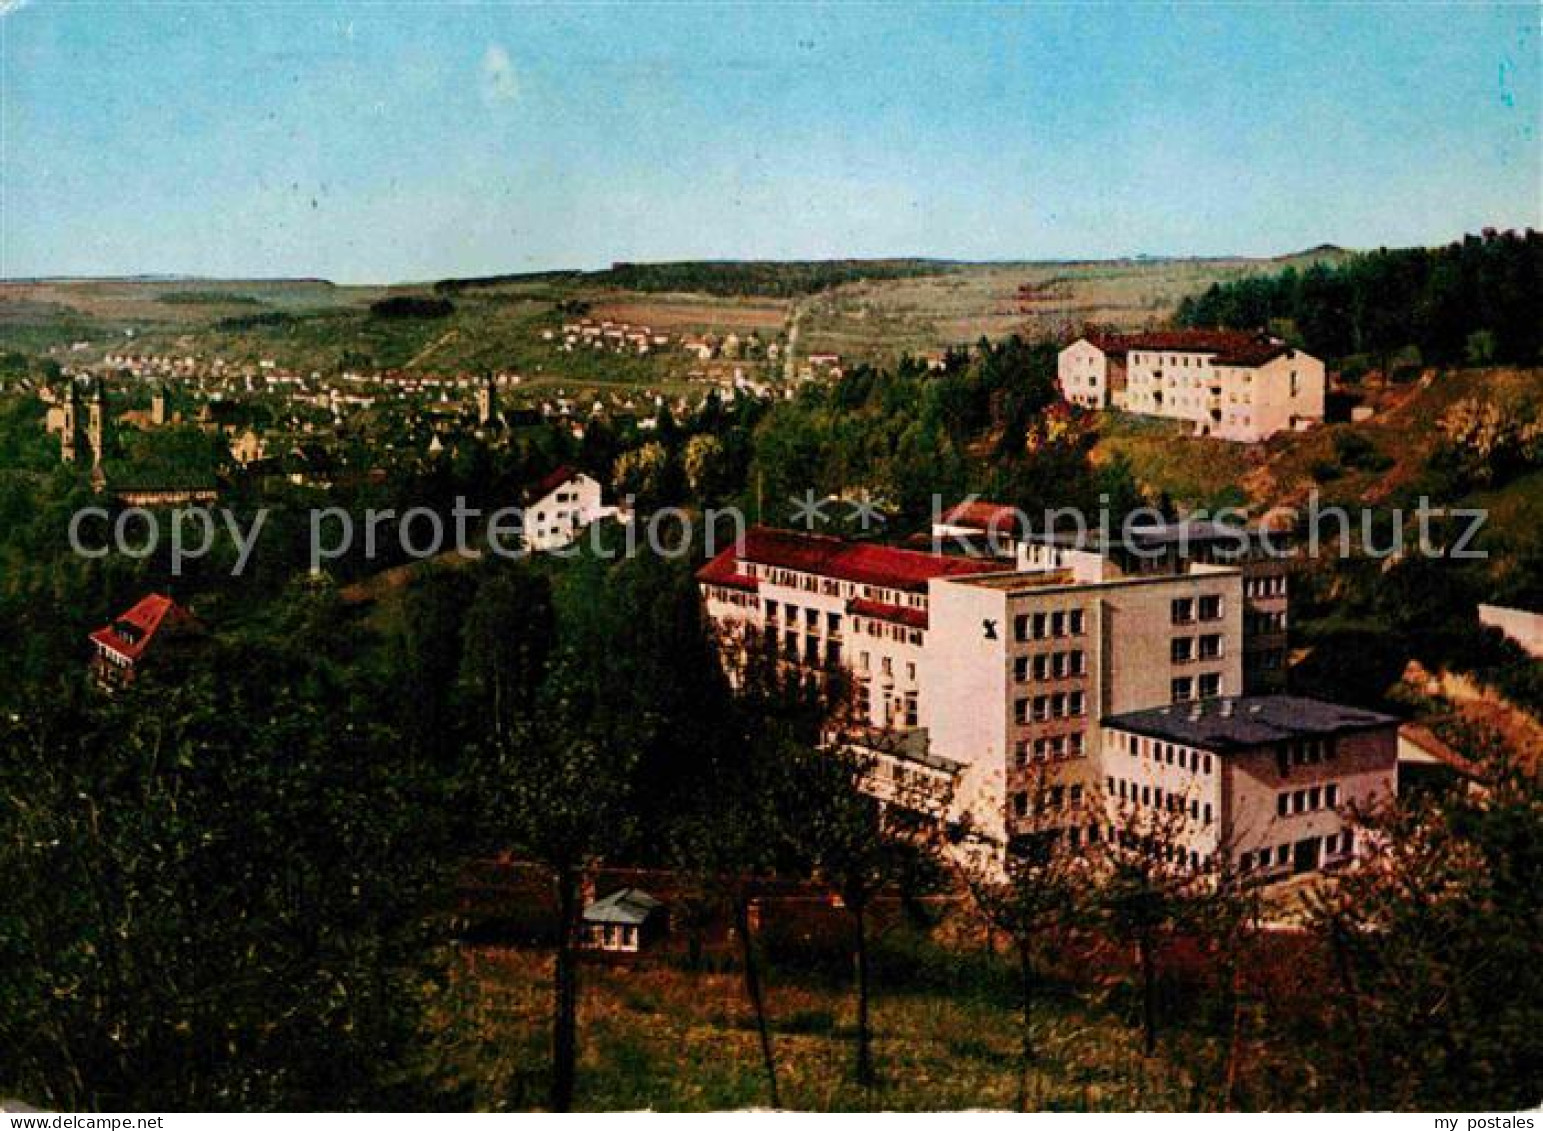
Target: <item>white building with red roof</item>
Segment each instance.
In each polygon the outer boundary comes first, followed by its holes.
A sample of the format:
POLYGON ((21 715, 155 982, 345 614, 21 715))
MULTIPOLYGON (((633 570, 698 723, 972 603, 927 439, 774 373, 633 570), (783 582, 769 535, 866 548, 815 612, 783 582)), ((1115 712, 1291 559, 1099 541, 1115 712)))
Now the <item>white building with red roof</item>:
POLYGON ((121 616, 89 635, 95 650, 92 662, 93 675, 103 687, 118 687, 130 684, 154 654, 170 646, 175 639, 199 631, 201 627, 195 615, 163 594, 149 594, 121 616))
POLYGON ((1124 334, 1089 334, 1078 337, 1058 354, 1058 378, 1063 397, 1071 403, 1094 409, 1115 408, 1134 413, 1186 421, 1194 425, 1194 434, 1244 442, 1260 441, 1280 431, 1303 429, 1324 421, 1326 378, 1323 362, 1269 334, 1210 330, 1174 330, 1124 334))
POLYGON ((527 552, 551 551, 571 545, 584 529, 603 518, 616 516, 617 507, 604 505, 602 485, 592 476, 563 465, 538 482, 527 492, 522 514, 522 541, 527 552))
POLYGON ((1243 578, 1237 567, 1194 562, 1157 576, 1079 577, 1072 569, 1019 569, 1012 563, 845 541, 831 537, 756 527, 697 573, 707 614, 721 634, 721 653, 732 676, 753 640, 760 639, 783 662, 811 672, 840 665, 850 673, 861 720, 888 739, 872 743, 881 756, 880 772, 913 781, 925 777, 947 784, 955 817, 968 814, 974 827, 1004 842, 1042 822, 1044 805, 1059 810, 1074 836, 1097 835, 1105 823, 1091 801, 1101 779, 1095 757, 1104 714, 1239 694, 1242 690, 1243 578))

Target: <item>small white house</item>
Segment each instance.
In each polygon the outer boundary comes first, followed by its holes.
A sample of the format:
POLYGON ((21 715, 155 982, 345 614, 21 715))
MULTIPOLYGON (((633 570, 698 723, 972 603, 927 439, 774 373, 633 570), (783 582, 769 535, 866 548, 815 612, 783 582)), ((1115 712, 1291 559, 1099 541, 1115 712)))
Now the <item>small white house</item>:
POLYGON ((528 491, 523 511, 522 539, 527 552, 549 551, 570 545, 584 528, 603 518, 614 516, 618 509, 604 505, 601 484, 589 475, 565 466, 559 468, 528 491))

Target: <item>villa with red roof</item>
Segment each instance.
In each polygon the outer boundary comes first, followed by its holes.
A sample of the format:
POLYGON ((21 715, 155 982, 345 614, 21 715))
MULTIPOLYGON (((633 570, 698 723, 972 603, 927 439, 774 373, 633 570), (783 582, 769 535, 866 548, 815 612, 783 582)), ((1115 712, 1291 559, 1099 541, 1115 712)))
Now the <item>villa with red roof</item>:
MULTIPOLYGON (((857 732, 842 736, 875 754, 866 789, 885 802, 959 821, 1004 847, 1044 829, 1047 817, 1077 844, 1113 835, 1131 803, 1127 748, 1105 739, 1114 720, 1149 711, 1157 718, 1232 719, 1244 690, 1250 629, 1250 565, 1204 553, 1169 554, 1149 569, 1127 570, 1102 546, 1081 547, 1073 558, 971 556, 906 548, 756 526, 698 570, 697 581, 727 675, 738 680, 753 651, 808 677, 842 668, 852 684, 857 732)), ((1245 800, 1250 814, 1275 813, 1247 774, 1192 781, 1210 762, 1192 764, 1188 753, 1173 782, 1163 776, 1158 803, 1175 810, 1180 797, 1194 826, 1184 861, 1199 869, 1213 867, 1237 830, 1226 824, 1245 800)), ((1253 873, 1265 883, 1290 872, 1348 863, 1357 845, 1323 820, 1300 822, 1293 808, 1248 830, 1273 855, 1253 873), (1282 871, 1278 845, 1321 838, 1293 854, 1282 871)), ((1375 737, 1354 763, 1316 764, 1303 801, 1317 812, 1329 797, 1362 800, 1396 789, 1393 730, 1378 721, 1375 737)), ((971 529, 1008 520, 1003 508, 972 500, 946 514, 947 524, 971 529)), ((1289 715, 1301 706, 1264 695, 1248 700, 1247 709, 1289 715)), ((1137 803, 1151 804, 1150 782, 1137 784, 1137 803)), ((1173 532, 1165 527, 1142 532, 1160 542, 1173 532)))
POLYGON ((144 665, 175 639, 197 631, 200 624, 192 613, 166 595, 150 593, 121 616, 89 635, 95 650, 92 662, 92 672, 98 683, 107 688, 125 686, 133 681, 144 665))
POLYGON ((600 519, 617 515, 617 507, 604 505, 601 484, 591 476, 563 465, 541 480, 526 492, 523 513, 522 535, 525 549, 529 552, 551 551, 573 544, 583 529, 600 519))
POLYGON ((1270 334, 1211 330, 1174 330, 1124 334, 1086 334, 1075 339, 1058 355, 1058 377, 1062 395, 1070 402, 1091 409, 1116 408, 1135 413, 1191 422, 1197 435, 1244 442, 1260 441, 1280 431, 1303 429, 1323 421, 1326 389, 1324 363, 1270 334))

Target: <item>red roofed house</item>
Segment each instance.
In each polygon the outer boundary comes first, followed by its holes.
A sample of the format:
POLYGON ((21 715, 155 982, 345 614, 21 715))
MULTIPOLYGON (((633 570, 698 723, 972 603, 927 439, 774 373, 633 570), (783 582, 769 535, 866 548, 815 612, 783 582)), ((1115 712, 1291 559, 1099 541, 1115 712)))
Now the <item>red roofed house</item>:
POLYGON ((603 505, 601 484, 590 476, 564 465, 548 475, 527 492, 523 512, 522 536, 526 550, 532 552, 559 549, 574 542, 582 529, 599 520, 617 514, 616 508, 603 505))
POLYGON ((108 688, 124 686, 133 681, 145 662, 181 638, 199 630, 199 623, 192 613, 165 595, 151 593, 110 624, 92 632, 90 639, 96 650, 92 663, 93 674, 99 684, 108 688))
POLYGON ((1087 408, 1119 408, 1130 412, 1193 422, 1195 434, 1246 442, 1262 440, 1279 431, 1302 429, 1323 421, 1326 380, 1323 362, 1271 335, 1236 331, 1177 330, 1124 334, 1088 334, 1077 338, 1058 354, 1058 379, 1065 399, 1087 408))

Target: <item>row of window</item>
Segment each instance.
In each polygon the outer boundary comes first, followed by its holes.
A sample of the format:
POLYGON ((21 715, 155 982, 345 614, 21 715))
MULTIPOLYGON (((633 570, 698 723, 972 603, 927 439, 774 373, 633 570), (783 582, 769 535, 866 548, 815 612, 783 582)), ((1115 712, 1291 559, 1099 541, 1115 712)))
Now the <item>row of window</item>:
POLYGON ((1019 642, 1084 635, 1085 631, 1085 614, 1083 609, 1073 609, 1017 615, 1014 624, 1015 640, 1019 642))
MULTIPOLYGON (((861 651, 858 655, 857 671, 861 674, 870 672, 870 653, 861 651)), ((880 670, 882 675, 891 677, 894 673, 894 667, 892 657, 888 656, 880 656, 880 670)), ((916 679, 916 665, 914 661, 906 661, 905 666, 905 677, 907 682, 914 683, 916 679)))
POLYGON ((1190 676, 1177 677, 1171 680, 1171 702, 1178 703, 1214 698, 1221 694, 1221 677, 1219 673, 1203 673, 1198 678, 1190 676))
MULTIPOLYGON (((1288 843, 1241 853, 1239 859, 1239 868, 1242 873, 1288 866, 1292 861, 1292 846, 1288 843)), ((1322 851, 1325 856, 1351 855, 1354 845, 1353 832, 1348 829, 1336 834, 1331 834, 1323 838, 1322 851)))
POLYGON ((1185 663, 1197 660, 1210 660, 1222 657, 1224 651, 1223 638, 1220 634, 1206 634, 1198 636, 1181 636, 1172 638, 1170 650, 1172 663, 1185 663))
POLYGON ((1287 578, 1284 573, 1274 575, 1250 577, 1244 579, 1244 594, 1251 597, 1284 596, 1287 592, 1287 578))
POLYGON ((1085 748, 1084 734, 1080 731, 1062 735, 1040 737, 1032 740, 1024 739, 1016 740, 1014 748, 1014 765, 1022 769, 1029 763, 1031 755, 1035 761, 1054 761, 1084 756, 1085 748))
POLYGON ((1016 724, 1024 724, 1033 721, 1039 722, 1054 718, 1083 717, 1086 713, 1086 694, 1081 691, 1072 691, 1033 696, 1032 700, 1026 697, 1015 700, 1014 715, 1016 724))
MULTIPOLYGON (((1068 786, 1052 785, 1038 791, 1036 812, 1053 812, 1066 808, 1077 809, 1081 807, 1084 799, 1084 790, 1082 785, 1075 784, 1068 786)), ((1030 814, 1030 795, 1028 791, 1017 791, 1012 796, 1012 809, 1014 817, 1023 818, 1030 814)))
POLYGON ((1195 773, 1210 774, 1213 768, 1212 754, 1157 740, 1144 738, 1131 734, 1120 737, 1116 732, 1115 745, 1116 751, 1123 745, 1131 757, 1149 757, 1155 762, 1188 770, 1195 773))
POLYGON ((1161 787, 1139 784, 1110 776, 1107 780, 1110 796, 1135 805, 1154 808, 1177 814, 1187 813, 1193 819, 1201 821, 1208 826, 1214 821, 1213 803, 1191 798, 1186 802, 1185 796, 1170 790, 1166 794, 1161 787))
POLYGON ((1029 656, 1018 656, 1014 658, 1013 671, 1015 682, 1026 683, 1031 677, 1036 681, 1074 677, 1086 674, 1085 652, 1078 650, 1060 651, 1029 656))
MULTIPOLYGON (((811 631, 817 629, 820 623, 820 611, 813 608, 802 609, 792 604, 779 605, 777 601, 768 599, 765 605, 767 622, 776 623, 779 619, 779 613, 785 613, 787 625, 797 625, 801 613, 806 627, 811 631)), ((842 625, 842 618, 840 614, 828 611, 825 615, 827 633, 833 636, 839 636, 842 625)))
POLYGON ((1174 598, 1171 603, 1171 619, 1173 624, 1178 625, 1222 619, 1224 611, 1222 595, 1208 594, 1197 597, 1174 598))
POLYGON ((1277 815, 1280 817, 1336 808, 1339 800, 1339 788, 1337 784, 1331 783, 1322 787, 1315 786, 1299 790, 1282 792, 1277 795, 1277 815))

